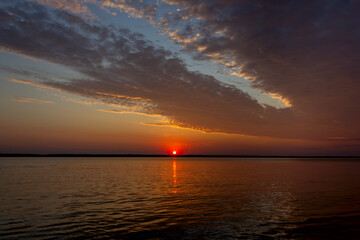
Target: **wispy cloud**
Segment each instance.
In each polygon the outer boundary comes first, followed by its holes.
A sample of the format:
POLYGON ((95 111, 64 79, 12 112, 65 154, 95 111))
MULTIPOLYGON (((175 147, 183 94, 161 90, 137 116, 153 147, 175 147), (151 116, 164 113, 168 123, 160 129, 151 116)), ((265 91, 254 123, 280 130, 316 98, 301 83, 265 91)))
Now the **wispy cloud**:
POLYGON ((22 83, 20 84, 30 85, 42 88, 53 88, 45 84, 40 82, 36 82, 22 79, 11 78, 9 79, 8 80, 8 81, 16 83, 22 83))
POLYGON ((145 17, 149 22, 154 23, 156 22, 154 20, 156 8, 157 3, 154 1, 118 1, 106 0, 101 2, 102 6, 114 9, 119 10, 126 13, 131 16, 137 18, 141 18, 145 17), (153 4, 149 4, 147 3, 152 3, 153 4))
POLYGON ((121 114, 135 114, 148 116, 153 117, 164 117, 160 115, 153 114, 142 112, 130 110, 118 110, 112 109, 114 110, 102 109, 97 109, 97 111, 110 113, 121 114))
POLYGON ((78 14, 83 15, 88 17, 93 16, 93 15, 87 6, 86 3, 92 3, 96 4, 97 0, 31 0, 29 1, 34 1, 41 4, 55 8, 69 11, 73 13, 74 14, 78 14))
MULTIPOLYGON (((183 126, 176 124, 174 124, 169 121, 165 121, 163 122, 158 122, 154 123, 146 122, 141 123, 141 124, 150 126, 159 127, 168 127, 182 129, 194 131, 205 133, 215 133, 228 134, 230 133, 225 133, 222 131, 221 130, 217 131, 213 129, 195 128, 194 128, 187 126, 183 126)), ((237 135, 239 135, 238 133, 237 135)))
POLYGON ((55 103, 52 101, 40 99, 37 99, 28 97, 24 97, 16 96, 18 97, 14 97, 13 99, 18 102, 33 103, 55 103))
POLYGON ((280 101, 285 105, 283 106, 290 107, 292 106, 289 100, 278 94, 274 93, 264 93, 266 94, 270 96, 270 97, 274 99, 278 99, 280 101))
POLYGON ((96 92, 96 94, 112 97, 119 99, 131 100, 143 102, 151 102, 151 100, 150 99, 146 99, 139 97, 131 97, 123 95, 117 94, 108 93, 104 92, 96 92))

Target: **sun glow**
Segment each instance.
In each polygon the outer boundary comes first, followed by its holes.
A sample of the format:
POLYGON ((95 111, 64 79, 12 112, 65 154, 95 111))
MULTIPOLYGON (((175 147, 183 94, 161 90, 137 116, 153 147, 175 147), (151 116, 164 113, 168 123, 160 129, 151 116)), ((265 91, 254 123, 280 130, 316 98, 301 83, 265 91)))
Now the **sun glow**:
POLYGON ((175 155, 177 154, 177 151, 173 151, 172 154, 175 155))

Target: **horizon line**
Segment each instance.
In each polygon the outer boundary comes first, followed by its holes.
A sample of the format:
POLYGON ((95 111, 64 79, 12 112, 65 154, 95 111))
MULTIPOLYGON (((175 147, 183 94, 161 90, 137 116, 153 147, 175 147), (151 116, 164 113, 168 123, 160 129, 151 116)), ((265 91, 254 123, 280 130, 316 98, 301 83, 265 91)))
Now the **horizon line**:
POLYGON ((248 155, 244 154, 240 155, 236 154, 188 154, 180 155, 182 154, 177 155, 167 154, 94 154, 72 153, 43 153, 45 154, 37 153, 0 153, 0 157, 209 157, 240 158, 360 158, 360 156, 354 155, 294 155, 248 155))

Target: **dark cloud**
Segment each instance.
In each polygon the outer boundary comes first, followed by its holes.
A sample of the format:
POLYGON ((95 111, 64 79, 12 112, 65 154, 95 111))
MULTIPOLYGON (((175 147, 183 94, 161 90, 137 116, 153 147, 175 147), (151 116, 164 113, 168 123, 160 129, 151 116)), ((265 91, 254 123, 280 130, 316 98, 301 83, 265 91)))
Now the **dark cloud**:
POLYGON ((360 101, 360 70, 358 66, 360 58, 360 1, 325 0, 311 1, 246 1, 199 0, 195 1, 185 0, 173 0, 168 2, 179 5, 182 10, 164 17, 174 26, 179 26, 179 15, 185 14, 195 19, 190 23, 193 28, 186 26, 171 38, 181 44, 189 51, 195 51, 198 59, 215 59, 223 62, 233 69, 238 67, 240 75, 252 79, 253 86, 267 92, 277 93, 291 101, 293 110, 304 114, 313 121, 332 127, 343 129, 343 134, 357 136, 360 131, 359 123, 360 115, 358 108, 360 101), (196 40, 186 42, 182 40, 192 38, 196 40), (235 64, 228 63, 235 60, 235 64))
MULTIPOLYGON (((353 79, 358 70, 351 68, 353 54, 345 45, 341 50, 323 55, 334 44, 322 41, 323 30, 316 36, 307 36, 307 24, 311 25, 312 21, 298 14, 290 14, 298 4, 271 6, 265 2, 257 5, 247 1, 237 2, 205 3, 181 1, 188 6, 185 11, 192 16, 199 15, 204 22, 199 24, 200 37, 185 47, 206 46, 205 55, 214 53, 231 54, 239 64, 243 64, 242 73, 255 76, 254 84, 267 91, 279 93, 289 98, 293 102, 294 108, 279 109, 261 105, 247 94, 233 86, 224 84, 211 76, 188 70, 184 62, 170 52, 144 39, 143 35, 124 29, 87 23, 83 19, 61 10, 52 10, 35 3, 18 1, 2 8, 0 12, 0 44, 13 51, 66 66, 75 70, 84 76, 80 79, 72 79, 67 82, 58 82, 44 81, 42 84, 70 93, 100 100, 104 102, 140 108, 144 113, 167 116, 174 125, 207 131, 277 137, 323 139, 330 137, 351 137, 359 132, 359 127, 354 125, 352 129, 343 126, 345 120, 352 123, 360 117, 353 102, 359 102, 357 82, 353 79), (224 30, 225 26, 227 31, 218 37, 212 36, 211 32, 224 30), (331 54, 335 54, 341 61, 332 62, 331 54), (338 113, 341 109, 345 115, 353 111, 351 116, 345 117, 338 113), (342 69, 342 81, 336 74, 342 69), (312 39, 317 39, 318 44, 312 45, 312 39), (297 28, 289 27, 298 22, 297 28), (305 27, 300 23, 305 19, 305 27), (344 71, 343 66, 347 66, 348 71, 344 71)), ((193 32, 188 27, 181 37, 189 37, 193 32)), ((308 10, 314 14, 310 18, 316 17, 311 5, 308 10)), ((353 42, 353 36, 343 37, 353 42)), ((352 16, 354 9, 347 13, 352 16)))

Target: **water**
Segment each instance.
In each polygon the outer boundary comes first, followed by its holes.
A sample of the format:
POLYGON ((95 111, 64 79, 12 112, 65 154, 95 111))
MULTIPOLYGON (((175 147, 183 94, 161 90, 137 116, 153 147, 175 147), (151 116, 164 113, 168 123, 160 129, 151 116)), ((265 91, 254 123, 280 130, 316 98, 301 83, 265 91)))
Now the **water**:
POLYGON ((169 158, 0 158, 0 239, 360 239, 360 159, 347 160, 343 159, 332 160, 320 159, 316 160, 286 159, 262 159, 180 158, 169 158))

